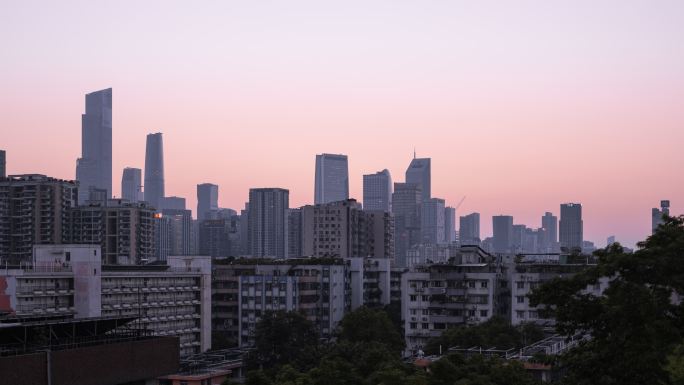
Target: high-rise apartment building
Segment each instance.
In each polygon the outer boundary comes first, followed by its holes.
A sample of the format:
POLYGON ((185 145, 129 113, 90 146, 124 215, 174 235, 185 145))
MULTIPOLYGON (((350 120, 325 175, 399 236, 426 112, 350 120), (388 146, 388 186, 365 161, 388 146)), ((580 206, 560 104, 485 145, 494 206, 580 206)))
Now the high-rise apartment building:
POLYGON ((560 204, 559 240, 561 248, 565 248, 569 251, 576 250, 581 250, 583 246, 583 231, 582 208, 581 204, 575 203, 560 204))
POLYGON ((200 221, 211 218, 210 213, 219 209, 218 204, 218 192, 219 186, 210 183, 197 184, 197 219, 200 221))
POLYGON ((354 200, 350 200, 333 202, 326 204, 301 207, 302 247, 303 256, 350 258, 392 258, 393 228, 393 222, 391 214, 380 211, 364 211, 359 203, 354 200))
POLYGON ((5 178, 7 174, 6 171, 6 151, 2 150, 0 150, 0 178, 5 178))
POLYGON ((123 171, 121 185, 121 197, 131 202, 137 202, 143 200, 144 198, 142 191, 142 173, 141 169, 137 168, 126 167, 123 171))
POLYGON ((287 258, 288 248, 288 225, 289 191, 281 188, 255 188, 250 190, 249 197, 249 209, 248 232, 250 251, 250 255, 256 257, 264 257, 287 258))
POLYGON ((13 175, 0 180, 0 261, 12 263, 26 262, 31 260, 33 246, 43 244, 60 244, 68 241, 69 225, 68 215, 69 209, 77 205, 78 193, 77 183, 48 177, 43 175, 30 175, 13 175))
POLYGON ((480 237, 480 213, 472 213, 465 216, 460 216, 459 227, 459 241, 461 245, 480 245, 481 240, 480 237))
POLYGON ((175 208, 164 208, 160 214, 168 219, 169 255, 194 255, 192 248, 192 214, 191 210, 175 208))
POLYGON ((162 133, 147 134, 146 145, 145 164, 144 187, 144 194, 145 200, 154 208, 158 210, 162 210, 163 199, 165 195, 164 173, 163 146, 162 133))
POLYGON ((405 183, 395 183, 392 201, 392 209, 395 221, 395 248, 396 262, 397 266, 402 267, 406 266, 406 258, 409 248, 421 242, 421 220, 422 210, 421 206, 422 198, 422 190, 417 184, 405 183))
POLYGON ((387 212, 391 212, 392 190, 392 181, 390 173, 387 169, 385 169, 374 174, 363 175, 363 206, 365 210, 381 210, 387 212))
POLYGON ((102 202, 92 202, 87 205, 76 207, 69 210, 69 243, 78 244, 100 245, 101 249, 103 264, 137 264, 152 261, 157 258, 155 240, 155 211, 145 202, 131 202, 124 200, 113 199, 102 202))
POLYGON ((663 216, 669 216, 670 200, 661 200, 660 205, 660 209, 656 208, 652 208, 652 232, 654 233, 659 225, 663 223, 663 216))
POLYGON ((504 215, 492 216, 493 224, 493 241, 494 251, 497 253, 510 253, 513 245, 513 217, 504 215))
POLYGON ((542 228, 544 232, 543 241, 541 246, 544 252, 552 252, 556 251, 557 247, 558 239, 558 218, 551 213, 547 211, 542 218, 542 228))
POLYGON ((215 257, 226 257, 230 256, 229 225, 228 221, 224 219, 208 219, 199 222, 199 254, 215 257))
POLYGON ((321 204, 338 201, 342 201, 349 198, 348 159, 346 155, 328 154, 321 154, 316 156, 315 185, 315 204, 321 204))
POLYGON ((302 212, 301 208, 292 208, 288 210, 288 257, 293 258, 304 256, 302 246, 302 212))
POLYGON ((421 219, 422 243, 436 245, 445 243, 445 200, 438 198, 430 198, 422 202, 421 219))
POLYGON ((445 236, 444 234, 445 243, 448 244, 454 243, 456 240, 456 209, 452 207, 445 207, 444 214, 445 219, 444 226, 444 230, 445 236))
POLYGON ((421 196, 423 201, 427 200, 431 198, 431 158, 414 158, 406 171, 405 178, 406 184, 416 184, 421 190, 422 195, 421 196))
POLYGON ((82 116, 82 155, 77 161, 76 178, 79 183, 79 204, 83 204, 90 199, 90 193, 92 188, 106 190, 106 198, 111 198, 112 192, 112 88, 106 89, 86 94, 85 112, 82 116))

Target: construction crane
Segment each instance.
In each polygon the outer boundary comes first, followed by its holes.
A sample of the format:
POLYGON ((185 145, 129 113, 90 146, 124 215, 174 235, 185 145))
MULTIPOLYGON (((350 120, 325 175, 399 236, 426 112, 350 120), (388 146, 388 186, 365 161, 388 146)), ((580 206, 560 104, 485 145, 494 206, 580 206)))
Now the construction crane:
POLYGON ((464 196, 455 207, 454 210, 455 208, 456 212, 466 198, 465 194, 464 196))

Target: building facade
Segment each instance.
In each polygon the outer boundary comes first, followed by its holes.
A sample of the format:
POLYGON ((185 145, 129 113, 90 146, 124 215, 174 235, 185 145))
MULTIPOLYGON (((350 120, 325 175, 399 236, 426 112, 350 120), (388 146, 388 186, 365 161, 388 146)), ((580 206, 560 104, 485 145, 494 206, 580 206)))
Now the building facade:
POLYGON ((560 247, 569 251, 574 250, 582 250, 583 244, 583 231, 582 208, 581 204, 575 203, 560 204, 560 212, 559 233, 560 247))
POLYGON ((363 206, 365 210, 370 210, 392 212, 391 208, 393 188, 390 172, 386 169, 385 169, 374 174, 363 175, 363 206))
POLYGON ((430 198, 422 202, 421 219, 421 230, 422 236, 421 243, 436 245, 446 243, 445 234, 445 217, 446 209, 444 200, 439 198, 430 198))
POLYGON ((416 158, 414 157, 406 171, 405 180, 407 184, 415 184, 421 189, 421 202, 431 198, 431 158, 416 158))
POLYGON ((162 209, 163 200, 165 194, 163 143, 162 132, 161 133, 148 134, 146 140, 145 166, 144 185, 144 198, 152 207, 158 210, 162 209))
POLYGON ((69 210, 77 204, 78 194, 77 183, 48 177, 44 175, 31 174, 27 175, 13 175, 0 180, 0 261, 12 263, 27 262, 31 261, 33 245, 48 244, 59 244, 68 242, 69 234, 69 210))
POLYGON ((288 226, 289 190, 277 188, 257 188, 250 190, 249 197, 248 242, 251 256, 260 257, 288 258, 288 226))
POLYGON ((197 184, 197 219, 200 221, 207 219, 211 219, 211 212, 219 210, 218 203, 218 192, 219 186, 210 183, 197 184))
POLYGON ((112 89, 110 88, 86 94, 85 100, 85 112, 82 116, 82 156, 77 160, 76 173, 76 178, 79 183, 79 192, 78 201, 81 205, 90 199, 90 193, 92 189, 106 190, 105 199, 111 198, 112 192, 112 89))
POLYGON ((321 154, 316 156, 315 185, 315 195, 314 204, 320 204, 345 200, 349 198, 348 159, 346 155, 328 154, 321 154))
POLYGON ((472 213, 465 216, 461 216, 459 219, 459 241, 460 245, 480 245, 481 240, 480 235, 480 213, 472 213))
POLYGON ((121 196, 122 198, 131 202, 137 202, 143 200, 144 198, 142 190, 142 171, 138 168, 125 167, 123 171, 122 177, 121 188, 121 196))
POLYGON ((393 203, 392 208, 395 221, 395 246, 396 264, 400 267, 406 266, 406 257, 409 249, 421 242, 422 191, 418 184, 402 183, 394 183, 393 203))
POLYGON ((104 264, 137 264, 152 261, 157 259, 155 212, 146 202, 133 203, 123 200, 112 199, 105 202, 92 202, 87 205, 76 207, 69 210, 69 235, 68 242, 74 244, 93 244, 100 245, 104 264))

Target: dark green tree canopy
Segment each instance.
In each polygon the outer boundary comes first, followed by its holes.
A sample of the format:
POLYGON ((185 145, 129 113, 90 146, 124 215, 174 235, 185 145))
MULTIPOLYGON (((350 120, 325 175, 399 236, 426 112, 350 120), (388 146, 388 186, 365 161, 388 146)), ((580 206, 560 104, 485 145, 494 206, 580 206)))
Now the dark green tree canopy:
POLYGON ((598 262, 596 266, 568 279, 555 279, 539 287, 531 296, 531 304, 545 307, 548 314, 556 318, 558 331, 566 335, 583 334, 591 339, 564 355, 561 361, 567 370, 566 383, 580 384, 670 384, 672 379, 667 366, 675 347, 681 344, 683 327, 682 307, 679 298, 684 291, 684 218, 667 218, 654 234, 639 244, 639 249, 633 253, 626 253, 618 243, 597 252, 598 262), (587 286, 597 283, 602 276, 611 278, 609 286, 600 297, 589 294, 584 290, 587 286))

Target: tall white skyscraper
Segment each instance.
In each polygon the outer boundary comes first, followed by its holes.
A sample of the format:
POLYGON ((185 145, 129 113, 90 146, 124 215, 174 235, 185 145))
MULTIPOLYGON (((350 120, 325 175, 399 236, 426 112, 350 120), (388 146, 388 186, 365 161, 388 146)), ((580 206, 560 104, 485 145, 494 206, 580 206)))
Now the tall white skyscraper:
POLYGON ((132 202, 136 202, 140 201, 144 199, 142 191, 142 173, 141 169, 137 168, 126 167, 123 171, 121 185, 121 197, 132 202))
POLYGON ((581 204, 575 203, 560 204, 560 210, 559 235, 561 248, 567 248, 569 251, 574 250, 581 250, 583 246, 583 231, 582 208, 581 204))
POLYGON ((326 154, 316 155, 315 186, 315 204, 321 204, 345 200, 349 199, 348 159, 346 155, 326 154))
POLYGON ((422 190, 422 200, 425 201, 431 198, 431 158, 414 158, 406 171, 405 177, 407 184, 415 184, 422 190))
POLYGON ((391 212, 392 188, 392 181, 390 173, 387 169, 385 169, 374 174, 368 174, 363 176, 363 206, 364 210, 379 210, 387 212, 391 212))
POLYGON ((197 184, 197 218, 199 221, 211 218, 211 212, 219 210, 218 203, 218 192, 219 186, 210 183, 197 184))
POLYGON ((112 88, 106 89, 86 94, 86 105, 85 112, 82 116, 82 155, 77 161, 76 178, 79 182, 79 204, 83 204, 88 200, 92 189, 106 190, 106 198, 111 198, 112 192, 112 88))
POLYGON ((163 199, 165 195, 164 176, 163 148, 162 133, 147 134, 146 147, 144 185, 144 194, 145 200, 157 210, 162 210, 163 199))
POLYGON ((289 202, 289 191, 281 188, 253 188, 249 193, 248 231, 250 255, 254 257, 265 257, 288 258, 288 224, 289 202))

